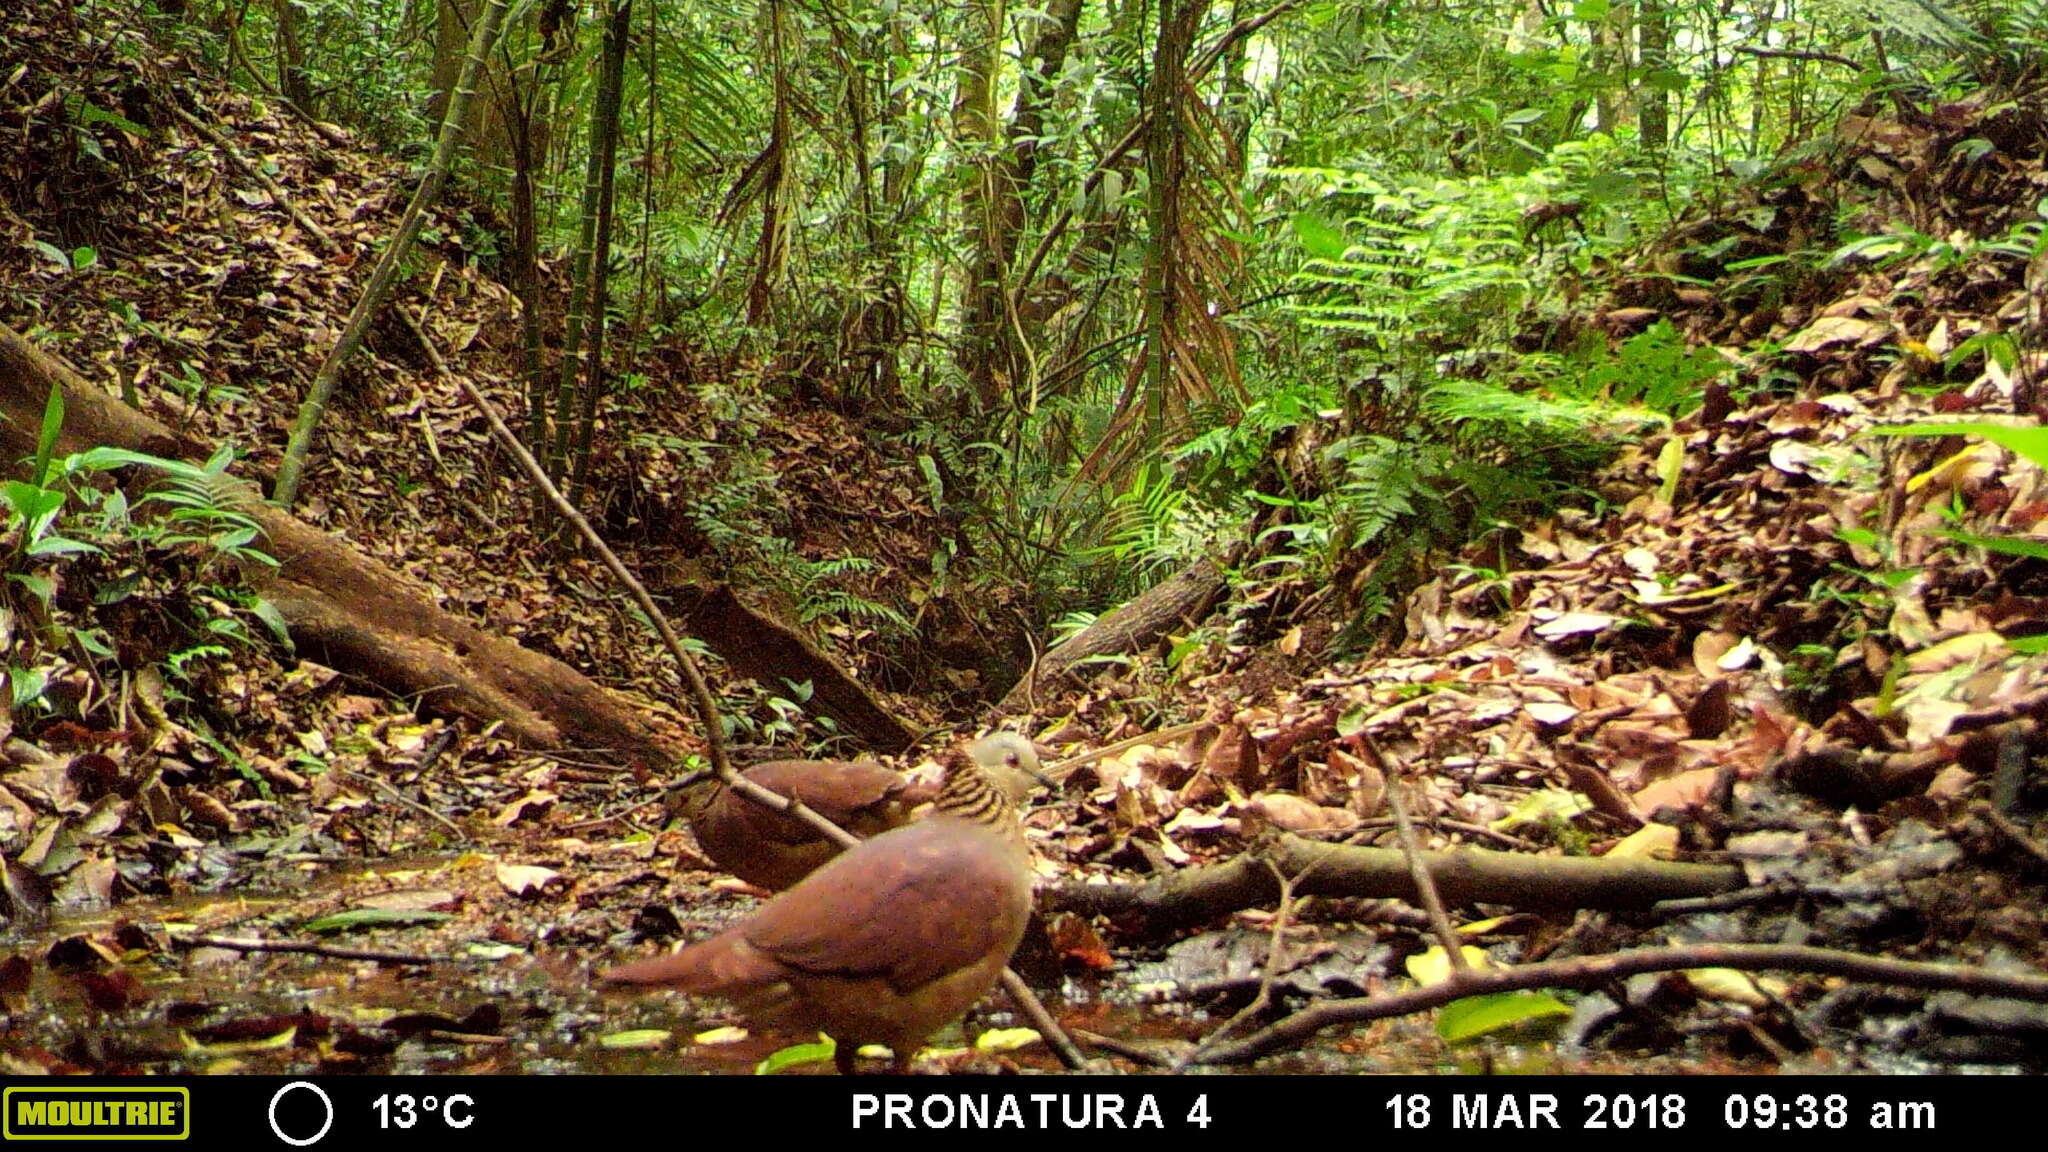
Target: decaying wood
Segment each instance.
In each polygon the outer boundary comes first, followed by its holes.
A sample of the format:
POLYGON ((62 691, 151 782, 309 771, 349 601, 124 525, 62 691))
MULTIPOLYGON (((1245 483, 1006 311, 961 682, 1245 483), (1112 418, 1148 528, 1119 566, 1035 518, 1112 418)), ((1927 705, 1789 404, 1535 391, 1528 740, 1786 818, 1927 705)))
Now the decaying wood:
MULTIPOLYGON (((301 650, 340 669, 365 676, 396 695, 417 697, 428 709, 502 722, 509 735, 528 747, 581 746, 666 765, 678 750, 626 702, 556 660, 489 633, 441 609, 419 583, 262 501, 254 486, 245 486, 238 509, 258 522, 279 568, 248 573, 258 590, 282 612, 301 650)), ((7 327, 0 324, 0 449, 11 460, 30 453, 51 383, 61 386, 67 411, 59 451, 115 446, 172 458, 205 459, 206 449, 128 407, 7 327)))
MULTIPOLYGON (((1069 884, 1047 890, 1040 895, 1040 909, 1109 916, 1130 932, 1156 938, 1245 908, 1269 906, 1279 899, 1281 889, 1273 869, 1298 877, 1296 895, 1414 899, 1418 898, 1406 855, 1401 850, 1323 844, 1282 832, 1263 855, 1247 853, 1224 863, 1186 870, 1139 884, 1069 884)), ((1584 857, 1545 857, 1477 849, 1424 852, 1419 855, 1446 904, 1495 903, 1526 909, 1645 909, 1661 900, 1710 895, 1740 888, 1745 882, 1740 867, 1584 857)))
POLYGON ((997 711, 1009 715, 1028 708, 1035 686, 1064 674, 1082 661, 1095 656, 1128 654, 1140 650, 1176 628, 1186 628, 1202 618, 1226 588, 1223 569, 1205 557, 1110 612, 1045 654, 1032 673, 1028 673, 1006 693, 997 711))
POLYGON ((696 584, 684 583, 661 589, 674 603, 687 631, 705 642, 739 674, 779 689, 783 682, 810 684, 813 693, 805 703, 809 711, 830 716, 868 747, 882 753, 899 753, 915 745, 923 734, 883 706, 871 692, 796 631, 747 606, 727 585, 712 583, 696 584))

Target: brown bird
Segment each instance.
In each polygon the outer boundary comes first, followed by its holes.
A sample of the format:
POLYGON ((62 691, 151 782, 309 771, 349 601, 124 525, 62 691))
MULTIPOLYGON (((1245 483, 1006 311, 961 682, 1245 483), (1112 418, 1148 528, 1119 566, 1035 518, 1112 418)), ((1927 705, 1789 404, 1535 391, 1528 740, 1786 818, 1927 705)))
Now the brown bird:
POLYGON ((933 815, 864 842, 835 858, 743 922, 672 954, 608 970, 601 978, 610 984, 655 985, 729 996, 755 1021, 833 1035, 839 1071, 851 1074, 858 1047, 875 1041, 891 1047, 897 1072, 907 1071, 912 1056, 931 1033, 964 1013, 995 984, 1023 934, 1031 909, 1030 854, 1010 801, 970 756, 951 751, 933 815))
MULTIPOLYGON (((709 858, 746 882, 774 891, 787 890, 839 852, 840 847, 794 816, 772 810, 717 784, 711 780, 687 800, 692 830, 701 849, 709 858)), ((872 761, 788 761, 765 762, 744 772, 746 778, 774 792, 797 800, 858 837, 871 837, 907 823, 914 807, 933 800, 936 792, 872 761)), ((1036 783, 1049 783, 1038 771, 1040 763, 1030 740, 1004 731, 975 742, 969 754, 1013 798, 1021 800, 1036 783)))

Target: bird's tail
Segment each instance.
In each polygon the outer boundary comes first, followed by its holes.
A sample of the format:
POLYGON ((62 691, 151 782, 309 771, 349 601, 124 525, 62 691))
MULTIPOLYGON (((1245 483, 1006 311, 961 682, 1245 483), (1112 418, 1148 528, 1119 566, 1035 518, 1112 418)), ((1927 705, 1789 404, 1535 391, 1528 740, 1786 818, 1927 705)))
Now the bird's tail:
POLYGON ((599 978, 613 985, 666 986, 689 992, 733 992, 780 981, 782 974, 776 962, 753 949, 738 934, 722 934, 673 953, 608 969, 599 978))

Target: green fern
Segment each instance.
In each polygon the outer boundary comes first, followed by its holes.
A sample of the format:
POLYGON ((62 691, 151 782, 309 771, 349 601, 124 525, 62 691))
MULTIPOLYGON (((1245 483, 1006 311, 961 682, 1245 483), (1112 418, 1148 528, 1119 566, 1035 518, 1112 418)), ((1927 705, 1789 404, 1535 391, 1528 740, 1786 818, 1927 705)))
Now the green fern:
POLYGON ((1342 464, 1344 477, 1331 502, 1338 529, 1335 541, 1341 549, 1357 548, 1376 543, 1388 529, 1404 518, 1415 515, 1420 500, 1435 499, 1429 485, 1441 463, 1439 452, 1421 445, 1403 444, 1382 436, 1363 436, 1340 442, 1329 451, 1332 459, 1342 464))
POLYGON ((799 619, 806 624, 827 618, 868 624, 906 633, 912 630, 911 622, 897 609, 846 590, 826 587, 829 582, 851 574, 878 571, 882 565, 865 557, 846 556, 822 561, 796 560, 799 583, 799 619))
POLYGON ((1866 28, 1949 50, 1965 50, 1981 44, 1982 38, 1961 13, 1940 0, 1817 0, 1814 6, 1818 13, 1857 23, 1866 28))
POLYGON ((1140 467, 1133 476, 1129 487, 1117 496, 1099 528, 1105 543, 1079 552, 1084 559, 1108 558, 1152 575, 1176 560, 1175 522, 1187 500, 1187 494, 1172 484, 1163 468, 1155 463, 1140 467))

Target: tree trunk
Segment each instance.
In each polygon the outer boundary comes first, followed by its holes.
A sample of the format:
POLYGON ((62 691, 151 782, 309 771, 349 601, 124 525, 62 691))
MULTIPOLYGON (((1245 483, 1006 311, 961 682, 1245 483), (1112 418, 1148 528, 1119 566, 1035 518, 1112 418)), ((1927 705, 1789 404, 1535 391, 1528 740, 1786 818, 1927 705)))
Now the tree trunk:
POLYGON ((1642 5, 1638 27, 1640 70, 1639 76, 1638 119, 1641 138, 1645 149, 1654 153, 1663 151, 1669 143, 1669 91, 1666 85, 1669 78, 1669 13, 1665 0, 1641 0, 1642 5))
POLYGON ((425 109, 429 122, 438 122, 444 118, 452 94, 458 82, 466 59, 465 52, 476 15, 477 0, 438 0, 434 39, 434 50, 429 79, 430 95, 425 109))
POLYGON ((508 78, 505 123, 513 159, 511 186, 513 241, 511 272, 514 291, 520 300, 523 367, 527 388, 527 447, 538 458, 545 459, 547 440, 547 382, 545 368, 535 184, 536 152, 534 98, 539 83, 521 93, 516 72, 508 78))
MULTIPOLYGON (((1026 380, 1032 361, 1028 346, 1035 333, 1021 329, 1020 319, 1011 307, 1014 263, 1027 220, 1026 196, 1039 164, 1038 137, 1042 134, 1053 78, 1063 65, 1076 37, 1081 6, 1079 0, 1053 0, 1044 29, 1026 54, 1003 150, 984 165, 986 184, 979 190, 987 199, 981 228, 971 228, 976 243, 962 302, 963 328, 970 334, 966 346, 977 362, 969 368, 969 378, 985 381, 1007 380, 1015 390, 1035 390, 1038 380, 1026 380)), ((982 396, 985 405, 1002 398, 986 389, 982 396)))
POLYGON ((674 603, 677 617, 689 632, 725 660, 735 673, 775 688, 784 680, 813 688, 806 708, 831 717, 870 747, 885 754, 903 751, 918 742, 921 732, 892 713, 865 687, 795 630, 749 608, 727 585, 708 580, 673 585, 656 590, 674 603))
POLYGON ((961 22, 958 77, 952 119, 960 192, 962 248, 973 255, 963 282, 958 366, 970 383, 970 395, 977 411, 988 412, 1000 404, 1007 382, 996 353, 1001 340, 1001 309, 995 306, 1002 270, 988 265, 998 235, 996 185, 998 122, 994 102, 1003 57, 1005 0, 971 0, 961 22))
POLYGON ((294 104, 308 119, 317 117, 316 96, 308 79, 303 51, 298 35, 299 16, 292 0, 273 0, 279 61, 279 89, 283 96, 294 104))
POLYGON ((626 52, 630 33, 631 0, 618 0, 605 35, 598 95, 590 144, 599 174, 598 207, 591 268, 590 307, 584 359, 583 388, 572 456, 572 480, 565 494, 572 504, 579 502, 587 478, 595 424, 605 382, 603 356, 609 295, 609 271, 615 195, 615 171, 626 52))
POLYGON ((1173 257, 1182 229, 1183 182, 1188 176, 1182 113, 1188 59, 1201 16, 1202 0, 1161 0, 1158 37, 1145 96, 1150 119, 1145 149, 1149 180, 1148 229, 1144 283, 1146 345, 1144 407, 1148 424, 1155 430, 1165 427, 1177 373, 1177 360, 1184 340, 1180 294, 1176 289, 1173 257))
POLYGON ((747 319, 750 326, 768 326, 773 316, 774 286, 788 260, 790 248, 790 181, 793 169, 788 160, 792 136, 789 110, 795 97, 789 81, 789 63, 784 45, 785 17, 782 0, 769 0, 767 7, 767 51, 772 97, 769 141, 741 182, 752 187, 761 204, 761 225, 754 255, 754 268, 747 290, 747 319))

